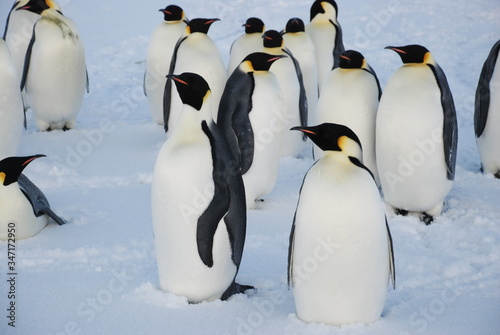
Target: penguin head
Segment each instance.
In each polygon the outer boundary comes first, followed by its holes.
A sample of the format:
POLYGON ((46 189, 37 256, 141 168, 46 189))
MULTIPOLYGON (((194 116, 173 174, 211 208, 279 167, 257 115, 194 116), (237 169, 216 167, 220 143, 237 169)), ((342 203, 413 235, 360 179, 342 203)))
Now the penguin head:
POLYGON ((264 71, 268 71, 273 63, 278 60, 287 56, 283 55, 271 55, 266 53, 260 52, 256 52, 246 56, 242 63, 241 63, 245 71, 245 72, 264 71))
POLYGON ((204 102, 209 96, 211 91, 209 86, 205 79, 196 73, 185 72, 179 75, 170 74, 166 77, 173 80, 175 84, 180 97, 183 103, 190 106, 199 111, 202 107, 204 102))
POLYGON ((327 13, 328 9, 329 6, 333 7, 334 13, 334 18, 337 19, 338 7, 335 1, 333 0, 315 0, 310 9, 310 21, 311 21, 319 14, 323 14, 327 13))
POLYGON ((269 48, 282 48, 284 45, 283 37, 282 36, 278 31, 274 30, 269 30, 264 33, 262 37, 263 39, 263 43, 264 47, 269 48))
POLYGON ((428 49, 420 45, 412 44, 413 45, 399 46, 401 47, 389 46, 385 47, 385 49, 389 49, 395 51, 400 56, 403 63, 406 64, 418 63, 433 64, 435 63, 431 54, 428 49))
POLYGON ((264 22, 260 19, 255 17, 252 17, 248 18, 245 24, 242 25, 245 27, 245 33, 247 34, 258 33, 262 33, 265 31, 265 27, 264 22))
POLYGON ((210 27, 212 23, 216 21, 220 21, 220 19, 216 18, 206 19, 208 18, 196 18, 188 21, 187 24, 187 31, 189 34, 197 32, 207 34, 210 27))
POLYGON ((299 18, 293 18, 289 19, 286 25, 286 27, 284 32, 287 33, 293 33, 304 32, 305 30, 305 26, 303 21, 299 18))
POLYGON ((60 13, 60 9, 56 2, 52 0, 29 0, 25 5, 18 8, 16 9, 19 10, 27 10, 36 14, 40 14, 44 11, 48 9, 54 9, 59 11, 60 13))
POLYGON ((38 158, 47 156, 39 154, 37 155, 28 156, 22 157, 8 157, 0 161, 0 182, 3 186, 7 186, 13 183, 18 181, 19 176, 29 163, 38 158))
POLYGON ((178 21, 183 20, 186 18, 184 12, 182 8, 176 5, 170 5, 163 9, 159 9, 160 12, 163 12, 165 21, 178 21))
POLYGON ((367 67, 365 58, 364 57, 360 52, 353 50, 348 50, 344 52, 338 57, 340 58, 339 65, 340 68, 349 69, 358 69, 365 68, 367 67))
POLYGON ((332 151, 341 152, 347 155, 347 156, 356 158, 362 163, 362 148, 361 143, 357 135, 347 126, 333 123, 324 123, 316 126, 302 127, 295 127, 290 130, 299 130, 309 137, 318 147, 324 151, 332 151))

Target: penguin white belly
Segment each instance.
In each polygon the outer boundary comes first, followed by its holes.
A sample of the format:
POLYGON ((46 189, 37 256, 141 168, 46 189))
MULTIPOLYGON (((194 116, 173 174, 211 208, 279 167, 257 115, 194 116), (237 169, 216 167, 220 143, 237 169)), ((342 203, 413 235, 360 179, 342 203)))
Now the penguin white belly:
POLYGON ((34 214, 32 206, 26 197, 19 188, 18 183, 13 183, 7 186, 0 187, 0 240, 7 240, 9 229, 14 226, 16 239, 23 239, 31 237, 35 235, 43 229, 48 224, 48 218, 45 214, 37 218, 34 214))
POLYGON ((497 60, 493 74, 489 84, 490 84, 490 102, 488 112, 488 116, 484 131, 481 136, 477 139, 477 143, 483 168, 485 173, 489 173, 496 174, 500 172, 500 61, 497 60))
POLYGON ((236 40, 232 46, 227 69, 227 74, 229 77, 232 73, 245 57, 251 53, 260 51, 262 48, 262 34, 256 33, 250 34, 245 34, 241 36, 236 40))
POLYGON ((318 71, 318 81, 320 89, 320 93, 323 84, 329 74, 332 70, 334 65, 333 52, 335 45, 336 31, 334 25, 330 23, 311 23, 306 26, 306 32, 310 35, 315 47, 318 71))
POLYGON ((436 215, 440 213, 444 199, 452 187, 453 182, 447 179, 447 169, 444 157, 443 140, 443 113, 440 97, 440 90, 431 69, 425 65, 425 70, 420 66, 406 65, 396 71, 384 90, 378 109, 376 139, 377 165, 385 200, 394 207, 407 210, 426 212, 432 215, 436 215))
POLYGON ((319 89, 318 82, 318 71, 315 48, 309 36, 310 35, 296 36, 291 37, 284 33, 283 37, 286 46, 292 53, 299 63, 303 77, 303 81, 307 99, 308 109, 308 118, 309 122, 315 119, 315 113, 317 106, 319 89))
POLYGON ((13 61, 6 44, 0 39, 0 121, 0 133, 1 137, 0 146, 0 160, 6 157, 17 155, 17 152, 22 134, 23 122, 23 106, 18 77, 13 61))
POLYGON ((73 127, 77 115, 81 107, 86 87, 86 73, 85 58, 83 46, 71 22, 63 22, 59 24, 42 19, 38 23, 36 29, 36 40, 33 46, 27 79, 26 88, 30 104, 33 109, 37 125, 40 129, 73 127))
POLYGON ((382 312, 386 296, 389 278, 389 258, 387 234, 384 212, 377 189, 370 175, 363 170, 347 172, 344 168, 333 168, 330 164, 320 161, 309 170, 302 189, 296 215, 295 226, 293 260, 293 287, 298 317, 303 321, 338 325, 356 322, 370 323, 377 320, 382 312))
POLYGON ((282 147, 284 134, 287 130, 283 124, 284 116, 284 104, 279 84, 274 74, 267 72, 254 74, 255 86, 252 98, 252 109, 249 116, 254 135, 254 155, 252 164, 248 171, 243 175, 243 179, 245 186, 247 208, 253 208, 255 204, 254 200, 263 195, 267 194, 273 189, 277 179, 281 147, 282 147))
MULTIPOLYGON (((185 72, 191 72, 196 73, 203 77, 207 82, 212 92, 212 117, 216 121, 218 107, 227 79, 226 69, 219 50, 210 38, 201 33, 193 33, 183 42, 179 48, 174 73, 179 74, 185 72)), ((171 112, 169 123, 169 129, 174 129, 177 123, 182 107, 182 102, 173 84, 171 112)))
POLYGON ((148 50, 147 65, 145 81, 145 88, 148 102, 153 121, 158 124, 163 124, 163 99, 166 80, 166 75, 169 74, 170 61, 177 41, 182 35, 186 26, 184 23, 164 23, 159 25, 152 34, 148 50))
POLYGON ((231 250, 228 233, 224 222, 220 222, 214 237, 213 254, 214 265, 209 269, 202 261, 198 253, 196 235, 198 218, 205 210, 213 197, 214 187, 212 176, 212 160, 209 142, 206 138, 206 143, 194 145, 189 148, 184 147, 180 150, 169 147, 167 142, 160 152, 155 169, 152 188, 152 208, 156 250, 160 281, 160 285, 163 290, 187 297, 188 301, 195 302, 219 299, 232 282, 237 270, 231 258, 231 250))
MULTIPOLYGON (((338 68, 331 72, 329 76, 323 85, 322 92, 324 93, 318 101, 317 112, 317 117, 313 124, 319 124, 327 122, 341 124, 345 125, 352 129, 359 139, 362 145, 363 153, 363 164, 368 167, 374 175, 378 184, 379 182, 375 154, 375 128, 376 116, 378 105, 378 86, 373 76, 365 70, 350 70, 338 68)), ((323 156, 323 151, 315 146, 315 158, 318 159, 323 156)))
MULTIPOLYGON (((284 116, 283 123, 285 128, 288 129, 301 124, 300 118, 299 107, 300 84, 298 80, 296 71, 292 59, 288 57, 280 59, 280 61, 273 64, 270 70, 276 77, 279 83, 282 92, 284 103, 284 116)), ((289 131, 284 133, 283 144, 281 150, 281 157, 288 156, 297 156, 300 152, 304 145, 302 133, 289 131)), ((264 52, 271 54, 277 54, 271 49, 265 48, 264 52)))

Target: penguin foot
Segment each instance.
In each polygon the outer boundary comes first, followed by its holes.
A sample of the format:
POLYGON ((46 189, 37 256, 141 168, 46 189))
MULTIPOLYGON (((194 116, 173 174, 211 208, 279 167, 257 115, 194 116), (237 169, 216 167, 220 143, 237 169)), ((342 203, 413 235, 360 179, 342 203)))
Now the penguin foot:
POLYGON ((409 211, 407 210, 396 208, 394 210, 396 215, 407 216, 409 213, 409 211))
POLYGON ((498 171, 498 172, 494 174, 494 176, 496 179, 500 179, 500 171, 498 171))
POLYGON ((233 295, 235 294, 244 293, 248 290, 255 290, 254 286, 248 285, 241 285, 235 282, 233 282, 224 293, 221 298, 222 302, 228 299, 233 295))
POLYGON ((71 129, 72 128, 70 128, 65 125, 62 129, 63 131, 67 131, 71 129))
POLYGON ((434 221, 434 217, 430 215, 427 213, 423 212, 420 219, 427 225, 429 225, 434 221))

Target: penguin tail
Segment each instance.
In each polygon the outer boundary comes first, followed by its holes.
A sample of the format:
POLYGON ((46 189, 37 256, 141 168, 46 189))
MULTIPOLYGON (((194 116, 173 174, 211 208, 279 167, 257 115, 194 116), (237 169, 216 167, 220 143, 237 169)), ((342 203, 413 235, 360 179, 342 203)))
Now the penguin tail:
POLYGON ((47 215, 59 225, 63 225, 67 223, 66 221, 61 218, 55 213, 51 210, 52 209, 47 207, 41 210, 42 213, 47 215))

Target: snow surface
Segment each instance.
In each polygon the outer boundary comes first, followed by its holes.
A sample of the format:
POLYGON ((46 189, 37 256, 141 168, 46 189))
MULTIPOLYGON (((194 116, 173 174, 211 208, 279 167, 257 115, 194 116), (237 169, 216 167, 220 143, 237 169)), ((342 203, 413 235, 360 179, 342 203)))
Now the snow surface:
MULTIPOLYGON (((149 36, 162 17, 158 10, 169 4, 162 1, 109 0, 61 1, 60 5, 65 14, 76 21, 85 44, 91 88, 73 131, 37 132, 31 115, 20 149, 20 155, 43 153, 49 156, 30 165, 25 172, 46 194, 55 210, 70 222, 64 226, 50 225, 35 237, 16 242, 16 329, 7 326, 7 244, 0 241, 0 334, 7 334, 413 334, 499 334, 500 327, 500 180, 479 173, 480 164, 473 131, 474 94, 482 65, 500 32, 500 2, 496 0, 420 0, 389 0, 339 1, 339 20, 343 28, 345 47, 360 50, 378 74, 382 85, 401 63, 399 57, 384 46, 418 43, 428 47, 448 77, 457 107, 459 127, 459 149, 456 182, 448 198, 444 212, 431 226, 425 226, 415 217, 401 217, 387 211, 394 241, 397 279, 396 289, 389 291, 382 319, 372 324, 355 324, 339 327, 304 323, 296 318, 292 293, 286 286, 288 236, 302 178, 313 162, 307 152, 302 159, 285 158, 281 161, 279 180, 274 190, 257 209, 248 212, 248 234, 238 281, 258 288, 255 294, 234 296, 231 300, 189 305, 185 299, 159 290, 151 224, 150 193, 153 166, 160 147, 165 138, 162 127, 152 124, 142 88, 142 81, 149 36)), ((308 22, 311 0, 243 0, 211 1, 194 0, 176 2, 186 10, 188 17, 220 17, 209 33, 221 50, 226 59, 232 41, 243 32, 242 25, 249 16, 260 16, 270 29, 282 29, 290 17, 297 16, 308 22)), ((0 22, 4 22, 12 1, 2 0, 0 6, 0 22)))

